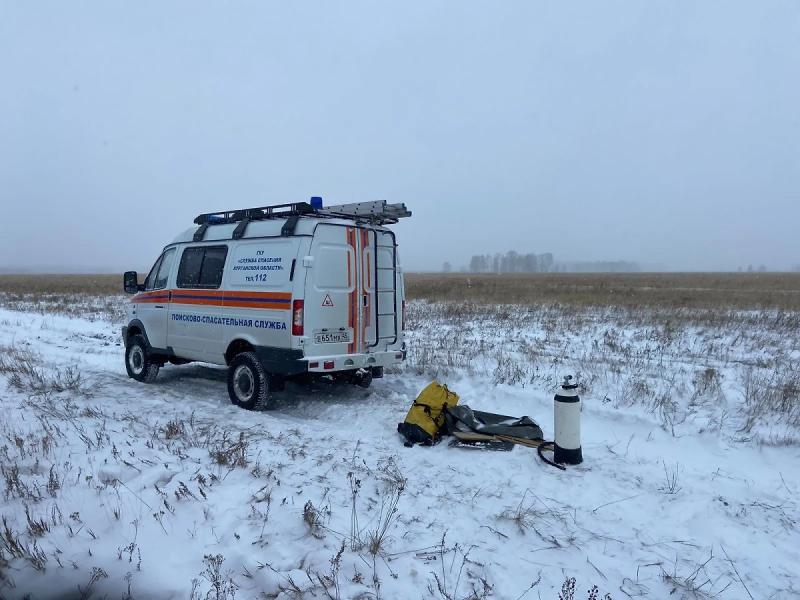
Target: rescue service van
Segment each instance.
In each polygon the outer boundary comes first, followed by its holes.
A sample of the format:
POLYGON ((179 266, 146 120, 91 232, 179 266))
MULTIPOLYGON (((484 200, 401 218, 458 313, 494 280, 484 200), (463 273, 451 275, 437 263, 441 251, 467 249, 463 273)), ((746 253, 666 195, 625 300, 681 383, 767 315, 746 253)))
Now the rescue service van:
POLYGON ((153 382, 162 366, 197 361, 227 366, 228 391, 232 402, 242 408, 273 407, 271 392, 280 389, 288 377, 329 376, 366 387, 375 378, 383 377, 384 368, 405 360, 404 321, 404 286, 394 233, 385 226, 411 214, 403 204, 390 204, 385 201, 356 203, 323 208, 321 197, 305 202, 198 215, 193 226, 164 248, 142 285, 134 271, 124 273, 124 291, 133 295, 127 307, 127 325, 122 329, 127 374, 140 382, 153 382))

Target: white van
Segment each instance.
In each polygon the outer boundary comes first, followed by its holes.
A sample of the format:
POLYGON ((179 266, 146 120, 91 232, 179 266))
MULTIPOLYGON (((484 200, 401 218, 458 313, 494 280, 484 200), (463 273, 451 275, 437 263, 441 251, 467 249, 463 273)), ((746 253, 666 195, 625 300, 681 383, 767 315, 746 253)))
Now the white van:
POLYGON ((405 360, 404 321, 404 287, 394 232, 384 227, 412 214, 402 205, 381 201, 357 203, 323 208, 320 197, 307 202, 203 214, 194 219, 197 227, 190 228, 165 247, 142 285, 133 271, 124 273, 124 290, 133 295, 127 309, 127 324, 122 330, 128 376, 141 382, 152 382, 163 365, 199 361, 228 366, 228 390, 232 403, 244 408, 271 407, 271 391, 281 388, 287 377, 331 376, 367 387, 374 378, 383 377, 383 368, 405 360))

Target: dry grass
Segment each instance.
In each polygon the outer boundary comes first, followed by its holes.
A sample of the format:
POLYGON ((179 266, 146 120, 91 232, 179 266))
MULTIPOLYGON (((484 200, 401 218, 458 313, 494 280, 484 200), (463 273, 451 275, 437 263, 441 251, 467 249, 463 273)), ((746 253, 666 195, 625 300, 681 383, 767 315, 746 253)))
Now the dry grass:
POLYGON ((121 275, 0 275, 0 306, 14 310, 36 312, 43 314, 59 314, 93 320, 99 319, 117 322, 124 318, 124 300, 121 275))
POLYGON ((81 396, 88 396, 89 392, 85 385, 80 370, 70 366, 63 368, 47 369, 41 356, 24 347, 6 346, 0 345, 0 374, 8 376, 8 386, 17 390, 33 394, 44 395, 69 391, 81 396))
POLYGON ((706 428, 777 443, 797 443, 795 428, 800 427, 798 360, 792 353, 800 326, 800 312, 769 309, 751 310, 559 305, 512 305, 416 301, 407 306, 408 359, 403 368, 433 377, 446 377, 454 373, 464 373, 500 384, 549 388, 567 371, 578 376, 584 397, 620 408, 638 405, 648 408, 672 434, 692 419, 708 419, 706 428))
MULTIPOLYGON (((405 276, 408 299, 527 305, 555 304, 585 306, 610 306, 627 307, 763 309, 800 310, 800 273, 622 273, 596 274, 574 273, 524 274, 465 274, 409 273, 405 276)), ((46 300, 57 307, 59 298, 69 298, 72 304, 81 297, 115 297, 123 294, 121 274, 103 275, 0 275, 0 296, 6 304, 46 300)))
POLYGON ((654 273, 594 274, 572 273, 530 274, 431 274, 409 273, 406 277, 406 290, 408 298, 435 301, 471 302, 488 304, 610 306, 620 307, 766 309, 800 310, 800 273, 654 273))
POLYGON ((122 273, 109 275, 83 274, 30 274, 26 275, 16 274, 6 274, 0 275, 0 293, 16 295, 34 294, 71 294, 104 295, 119 294, 123 292, 122 283, 122 273))

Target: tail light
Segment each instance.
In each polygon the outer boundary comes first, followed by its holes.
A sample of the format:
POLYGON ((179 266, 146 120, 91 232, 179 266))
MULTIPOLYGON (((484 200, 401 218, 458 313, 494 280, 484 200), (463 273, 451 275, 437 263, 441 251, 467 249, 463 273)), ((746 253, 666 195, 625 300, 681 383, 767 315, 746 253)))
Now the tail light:
POLYGON ((304 300, 294 300, 292 306, 292 336, 300 336, 304 335, 304 300))
POLYGON ((401 306, 402 307, 401 318, 401 329, 405 331, 406 325, 406 302, 404 299, 401 306))

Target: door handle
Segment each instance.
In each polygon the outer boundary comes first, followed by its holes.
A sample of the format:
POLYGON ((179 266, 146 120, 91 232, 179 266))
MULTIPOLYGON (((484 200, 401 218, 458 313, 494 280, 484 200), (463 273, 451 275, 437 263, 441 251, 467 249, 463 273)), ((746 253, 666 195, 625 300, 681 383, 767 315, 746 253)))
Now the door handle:
POLYGON ((368 294, 364 294, 362 297, 363 305, 363 307, 367 308, 369 303, 368 298, 369 298, 368 294))
POLYGON ((154 308, 162 309, 166 307, 163 305, 154 305, 154 308))

